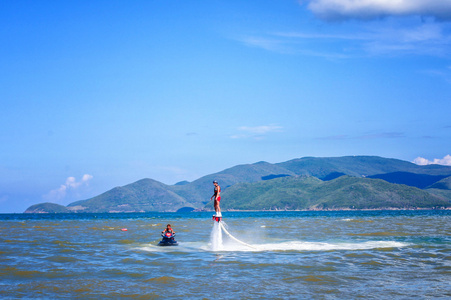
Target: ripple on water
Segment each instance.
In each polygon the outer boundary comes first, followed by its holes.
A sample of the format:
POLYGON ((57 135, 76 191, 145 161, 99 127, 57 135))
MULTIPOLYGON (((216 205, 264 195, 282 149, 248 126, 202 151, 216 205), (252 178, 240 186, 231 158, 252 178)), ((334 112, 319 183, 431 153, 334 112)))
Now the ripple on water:
POLYGON ((232 235, 259 248, 250 251, 244 246, 230 243, 224 251, 213 252, 209 246, 211 219, 177 219, 180 236, 180 246, 173 249, 157 247, 162 225, 175 222, 171 217, 148 219, 121 219, 114 216, 100 220, 89 219, 54 222, 42 221, 13 222, 1 223, 0 251, 0 298, 12 299, 27 298, 107 299, 134 298, 151 299, 167 297, 181 299, 219 298, 234 299, 246 298, 283 299, 343 299, 368 298, 397 299, 450 297, 449 280, 451 274, 450 215, 439 217, 413 217, 385 215, 381 217, 355 213, 340 214, 337 218, 333 213, 323 217, 275 218, 269 214, 267 218, 228 218, 229 230, 232 235), (254 234, 248 235, 243 228, 250 228, 254 234), (227 288, 221 289, 217 283, 223 283, 227 288), (126 226, 128 232, 119 231, 126 226), (282 231, 288 234, 281 236, 282 231))
POLYGON ((46 259, 49 261, 60 263, 71 263, 79 261, 81 261, 82 260, 75 257, 67 256, 61 256, 55 255, 57 256, 51 256, 46 259))
POLYGON ((137 243, 135 242, 137 241, 128 239, 125 239, 117 241, 121 244, 132 244, 137 243))
POLYGON ((154 277, 146 280, 143 282, 150 282, 160 284, 166 284, 173 283, 181 280, 175 277, 169 276, 161 276, 159 277, 154 277))
POLYGON ((404 232, 399 232, 388 231, 384 232, 380 232, 364 233, 348 233, 348 235, 353 236, 409 236, 409 234, 404 232))
POLYGON ((9 279, 17 279, 30 278, 42 276, 43 272, 34 270, 22 270, 15 267, 2 267, 0 270, 0 275, 2 278, 9 279))
POLYGON ((114 276, 111 278, 141 278, 146 276, 146 274, 145 273, 129 272, 130 271, 114 268, 116 269, 108 269, 103 272, 112 276, 114 276))
POLYGON ((352 253, 347 254, 343 255, 346 257, 353 258, 373 258, 376 256, 370 253, 364 252, 354 252, 352 253))
POLYGON ((52 243, 50 244, 56 245, 60 247, 69 247, 73 248, 78 246, 77 244, 70 242, 66 240, 54 240, 50 242, 52 243))
POLYGON ((283 279, 283 280, 289 283, 295 283, 301 281, 303 281, 307 283, 324 284, 334 283, 338 282, 337 280, 330 276, 320 275, 307 275, 305 276, 288 277, 283 279))

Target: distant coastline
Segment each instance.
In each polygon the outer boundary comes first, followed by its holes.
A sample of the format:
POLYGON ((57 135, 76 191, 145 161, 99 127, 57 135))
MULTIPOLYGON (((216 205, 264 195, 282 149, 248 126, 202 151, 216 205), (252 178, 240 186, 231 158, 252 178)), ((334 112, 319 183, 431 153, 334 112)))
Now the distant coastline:
POLYGON ((181 184, 167 185, 152 179, 146 178, 130 184, 114 188, 90 199, 77 201, 65 206, 53 203, 41 203, 30 206, 24 213, 101 213, 162 212, 203 211, 212 209, 212 204, 208 201, 212 193, 212 180, 218 181, 222 189, 221 207, 223 211, 308 211, 399 210, 451 209, 451 166, 429 165, 421 166, 405 161, 374 156, 346 156, 325 158, 306 157, 275 164, 264 162, 235 166, 217 173, 208 175, 191 182, 186 181, 181 184))

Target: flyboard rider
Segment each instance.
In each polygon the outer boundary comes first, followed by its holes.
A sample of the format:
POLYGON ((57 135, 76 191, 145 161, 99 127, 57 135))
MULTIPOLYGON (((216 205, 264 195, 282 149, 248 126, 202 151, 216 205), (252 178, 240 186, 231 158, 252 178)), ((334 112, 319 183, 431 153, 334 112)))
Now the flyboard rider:
POLYGON ((213 182, 214 186, 214 193, 210 200, 212 200, 214 197, 214 208, 216 213, 216 217, 221 217, 220 202, 221 198, 220 193, 221 189, 216 180, 213 182))

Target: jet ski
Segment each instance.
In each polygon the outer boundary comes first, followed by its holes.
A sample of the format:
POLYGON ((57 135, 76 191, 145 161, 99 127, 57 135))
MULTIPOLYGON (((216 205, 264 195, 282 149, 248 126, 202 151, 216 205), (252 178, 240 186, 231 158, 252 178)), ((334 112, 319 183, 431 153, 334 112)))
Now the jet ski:
POLYGON ((162 235, 162 239, 158 244, 158 246, 176 246, 178 245, 177 240, 176 242, 174 238, 175 234, 176 233, 167 232, 163 234, 162 235))

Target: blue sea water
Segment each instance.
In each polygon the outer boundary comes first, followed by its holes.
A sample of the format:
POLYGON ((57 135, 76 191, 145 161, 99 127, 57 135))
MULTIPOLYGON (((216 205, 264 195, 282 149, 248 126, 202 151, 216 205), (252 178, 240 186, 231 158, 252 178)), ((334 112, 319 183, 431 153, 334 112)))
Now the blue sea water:
POLYGON ((422 211, 347 211, 325 212, 223 212, 223 228, 211 220, 211 213, 201 212, 181 213, 65 214, 0 214, 0 299, 58 299, 62 298, 103 299, 135 298, 140 299, 170 298, 175 299, 365 299, 451 298, 451 211, 436 210, 422 211), (161 232, 168 222, 174 228, 179 247, 157 247, 161 232))

